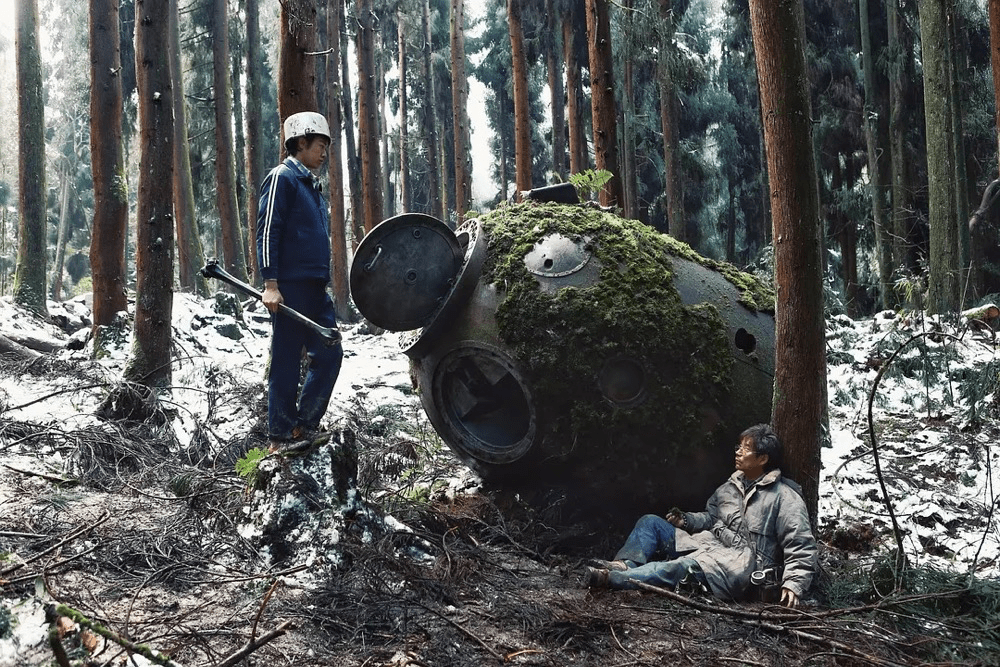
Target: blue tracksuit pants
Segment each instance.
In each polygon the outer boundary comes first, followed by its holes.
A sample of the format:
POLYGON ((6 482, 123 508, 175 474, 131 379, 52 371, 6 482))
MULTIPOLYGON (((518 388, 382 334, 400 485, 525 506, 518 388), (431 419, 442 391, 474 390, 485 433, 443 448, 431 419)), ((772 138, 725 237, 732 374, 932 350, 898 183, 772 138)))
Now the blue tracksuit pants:
MULTIPOLYGON (((341 368, 343 353, 341 344, 327 346, 323 338, 311 329, 280 313, 271 315, 272 323, 271 357, 268 384, 268 428, 270 437, 276 439, 290 439, 294 427, 316 428, 325 414, 333 389, 341 368), (300 373, 303 348, 308 355, 309 367, 300 391, 300 373)), ((336 328, 335 309, 322 281, 282 281, 279 286, 285 305, 325 327, 336 328)))

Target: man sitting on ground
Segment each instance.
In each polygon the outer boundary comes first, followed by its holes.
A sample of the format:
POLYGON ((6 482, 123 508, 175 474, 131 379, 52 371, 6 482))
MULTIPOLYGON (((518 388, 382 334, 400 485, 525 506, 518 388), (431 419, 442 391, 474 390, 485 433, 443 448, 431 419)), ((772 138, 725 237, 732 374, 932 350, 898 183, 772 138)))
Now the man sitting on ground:
POLYGON ((675 508, 665 518, 650 514, 641 517, 613 561, 596 561, 587 571, 587 585, 591 587, 636 588, 635 581, 670 588, 692 578, 707 586, 719 598, 737 600, 746 598, 753 577, 754 582, 781 584, 781 604, 794 609, 811 584, 816 568, 816 543, 811 531, 807 509, 798 485, 781 475, 782 445, 770 425, 759 424, 742 432, 735 460, 736 471, 710 498, 704 512, 682 512, 675 508))

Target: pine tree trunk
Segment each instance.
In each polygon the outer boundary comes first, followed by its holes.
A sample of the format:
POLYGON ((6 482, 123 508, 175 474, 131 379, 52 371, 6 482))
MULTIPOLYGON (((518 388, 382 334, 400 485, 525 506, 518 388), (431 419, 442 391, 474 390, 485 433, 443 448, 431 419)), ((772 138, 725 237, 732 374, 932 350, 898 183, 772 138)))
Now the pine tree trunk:
POLYGON ((44 107, 39 39, 39 20, 37 0, 17 0, 15 33, 18 100, 19 210, 19 242, 14 281, 13 296, 15 303, 42 316, 46 316, 47 229, 45 172, 44 107))
MULTIPOLYGON (((623 79, 621 143, 622 148, 621 165, 623 199, 621 205, 623 216, 629 219, 636 219, 637 167, 635 153, 635 103, 633 55, 630 47, 626 46, 626 52, 623 57, 623 79)), ((624 15, 624 30, 628 33, 633 32, 633 0, 624 0, 623 5, 624 15)))
POLYGON ((423 107, 423 127, 426 158, 428 163, 427 186, 429 207, 428 214, 441 220, 445 219, 443 200, 440 195, 440 172, 438 156, 439 152, 435 103, 436 98, 432 58, 432 30, 430 22, 430 0, 424 0, 422 14, 422 26, 424 38, 424 44, 422 52, 422 75, 427 86, 423 107))
POLYGON ((171 77, 176 93, 172 98, 173 103, 175 140, 173 150, 174 183, 173 188, 175 227, 177 242, 179 281, 181 289, 207 295, 209 291, 206 279, 199 272, 205 261, 196 216, 187 127, 187 120, 180 52, 178 0, 170 0, 170 61, 171 77))
POLYGON ((586 170, 589 164, 585 134, 582 103, 581 82, 581 72, 574 45, 576 38, 576 33, 573 28, 574 23, 573 16, 576 6, 574 2, 563 21, 563 42, 566 65, 566 87, 569 147, 570 174, 577 174, 586 170))
POLYGON ((174 93, 169 73, 169 3, 158 0, 136 0, 135 38, 140 150, 137 202, 136 274, 136 301, 132 349, 124 374, 126 379, 150 387, 164 387, 170 384, 171 372, 170 358, 174 237, 173 232, 172 203, 174 122, 171 97, 174 93))
POLYGON ((882 115, 878 113, 879 106, 876 100, 875 67, 876 56, 872 42, 869 15, 869 0, 859 0, 859 18, 865 101, 863 114, 865 134, 868 156, 868 169, 875 242, 879 271, 880 295, 883 309, 889 307, 890 299, 892 266, 891 243, 886 211, 886 199, 887 189, 883 179, 886 172, 883 166, 885 147, 879 143, 879 124, 882 120, 882 115))
POLYGON ((213 38, 213 78, 214 82, 216 199, 219 211, 225 269, 244 283, 248 280, 237 198, 234 158, 234 145, 232 127, 232 98, 229 74, 229 53, 227 0, 214 0, 212 20, 213 38))
POLYGON ((405 31, 406 25, 406 17, 401 5, 397 12, 399 83, 399 145, 398 152, 400 166, 399 170, 398 183, 401 212, 405 213, 410 210, 409 175, 408 128, 407 67, 407 55, 405 31))
POLYGON ((823 284, 822 238, 819 214, 818 183, 810 124, 811 112, 804 50, 806 42, 802 0, 780 3, 763 0, 750 0, 750 16, 759 80, 774 230, 775 278, 777 289, 775 328, 775 385, 772 422, 785 447, 784 472, 801 484, 813 523, 817 514, 820 453, 826 422, 826 377, 823 284))
POLYGON ((256 250, 258 204, 259 200, 258 191, 263 178, 264 160, 260 149, 263 139, 261 109, 262 104, 261 57, 261 43, 258 0, 246 0, 246 85, 247 107, 245 116, 246 150, 246 167, 248 187, 247 206, 248 254, 248 269, 255 281, 260 276, 256 250))
POLYGON ((374 49, 375 35, 373 10, 371 0, 358 0, 356 7, 358 28, 357 42, 358 76, 358 139, 361 164, 361 188, 363 200, 363 212, 364 230, 366 234, 383 219, 379 149, 379 138, 376 99, 374 49))
POLYGON ((686 224, 683 214, 682 191, 680 184, 678 134, 679 108, 673 73, 674 63, 676 59, 674 40, 675 29, 673 20, 672 3, 668 0, 659 0, 660 20, 663 26, 661 30, 661 59, 659 63, 661 128, 663 133, 664 171, 664 186, 669 234, 680 241, 687 241, 686 224))
MULTIPOLYGON (((910 113, 906 103, 905 85, 910 81, 911 48, 901 29, 900 7, 897 0, 886 0, 888 31, 887 50, 889 57, 889 97, 890 111, 889 124, 891 171, 893 259, 894 272, 900 269, 907 271, 915 269, 913 247, 911 243, 913 220, 909 163, 911 158, 908 154, 905 136, 907 127, 911 122, 910 113)), ((899 303, 899 295, 893 290, 891 306, 899 303)))
POLYGON ((559 37, 561 26, 553 5, 553 0, 545 0, 548 37, 546 49, 547 75, 551 97, 552 157, 553 171, 561 182, 565 182, 567 178, 566 141, 565 114, 566 108, 562 74, 562 63, 559 47, 559 37))
POLYGON ((94 192, 94 215, 91 238, 90 259, 93 288, 92 314, 95 343, 100 346, 98 328, 111 324, 117 312, 127 310, 125 278, 125 243, 128 209, 122 142, 122 112, 123 100, 119 38, 119 0, 90 0, 89 36, 91 85, 90 100, 90 121, 91 161, 94 192))
MULTIPOLYGON (((471 206, 471 159, 469 151, 470 133, 467 111, 468 99, 468 81, 466 72, 464 0, 451 0, 451 21, 452 95, 455 177, 455 208, 458 226, 462 224, 465 215, 471 206)), ((530 142, 528 149, 530 155, 530 142)))
MULTIPOLYGON (((342 93, 342 111, 344 118, 344 128, 346 140, 346 157, 351 206, 352 234, 352 248, 356 249, 364 235, 364 216, 360 182, 361 164, 354 133, 354 108, 352 100, 350 85, 343 85, 341 89, 342 93)), ((341 43, 340 58, 341 82, 349 81, 349 67, 348 46, 349 40, 343 39, 341 43)), ((345 26, 345 9, 344 0, 338 0, 339 22, 343 30, 345 26)))
POLYGON ((956 212, 954 217, 958 242, 959 292, 959 310, 965 307, 965 292, 969 276, 970 242, 967 224, 970 216, 969 188, 964 137, 964 114, 959 81, 965 80, 969 73, 963 47, 969 40, 962 24, 962 19, 957 10, 955 0, 947 0, 946 7, 950 43, 952 47, 950 51, 950 76, 952 120, 952 134, 954 160, 953 175, 956 212))
POLYGON ((589 47, 594 147, 596 169, 610 172, 612 176, 600 193, 599 200, 602 206, 622 206, 624 198, 617 143, 617 113, 614 90, 613 62, 609 10, 609 0, 586 0, 587 35, 589 47))
POLYGON ((341 161, 343 122, 341 107, 342 94, 339 61, 341 50, 341 35, 340 12, 332 6, 327 13, 327 31, 329 40, 328 79, 329 120, 331 131, 331 141, 329 153, 330 224, 331 240, 331 283, 336 310, 340 318, 349 319, 353 315, 350 306, 349 274, 343 177, 343 166, 341 161))
POLYGON ((70 170, 68 165, 64 165, 60 172, 60 193, 59 216, 56 249, 52 280, 52 299, 58 302, 61 298, 65 251, 67 240, 68 215, 70 184, 70 170))
POLYGON ((278 95, 279 121, 283 122, 288 116, 298 112, 318 110, 315 57, 309 54, 316 52, 316 24, 317 13, 314 0, 280 0, 281 10, 280 18, 281 26, 278 71, 278 95))
POLYGON ((951 48, 948 32, 945 0, 918 0, 924 82, 924 95, 927 159, 930 239, 928 297, 927 309, 932 314, 958 311, 959 303, 960 276, 958 226, 955 218, 957 210, 954 175, 955 162, 952 115, 954 111, 951 82, 951 48))
POLYGON ((998 153, 1000 153, 1000 3, 996 0, 989 0, 988 5, 990 36, 990 57, 994 89, 995 111, 995 124, 998 153))
POLYGON ((519 193, 531 190, 532 182, 531 126, 528 93, 528 70, 524 48, 524 38, 521 20, 521 0, 507 0, 507 14, 512 56, 512 71, 511 75, 513 87, 515 139, 515 187, 519 193))
MULTIPOLYGON (((378 56, 376 60, 379 105, 378 106, 378 120, 380 151, 382 201, 383 205, 383 219, 395 216, 395 199, 390 176, 393 171, 393 166, 390 161, 386 103, 385 59, 382 55, 386 52, 382 45, 381 33, 376 33, 379 40, 378 56)), ((383 220, 379 219, 374 223, 377 224, 383 220)))

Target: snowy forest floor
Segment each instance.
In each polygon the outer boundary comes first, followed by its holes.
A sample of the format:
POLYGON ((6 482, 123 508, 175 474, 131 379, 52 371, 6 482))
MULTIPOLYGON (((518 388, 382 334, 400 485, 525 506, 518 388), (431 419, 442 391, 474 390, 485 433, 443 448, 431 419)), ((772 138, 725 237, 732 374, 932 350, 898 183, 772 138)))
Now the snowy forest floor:
MULTIPOLYGON (((819 528, 823 567, 819 583, 800 614, 762 603, 725 604, 696 591, 589 591, 581 583, 587 557, 611 557, 624 534, 555 532, 541 514, 481 488, 476 477, 448 453, 424 417, 394 335, 370 335, 364 325, 344 326, 345 361, 328 416, 333 441, 357 446, 357 485, 341 508, 330 507, 301 462, 280 468, 268 488, 255 488, 234 470, 244 453, 265 444, 263 423, 268 321, 258 310, 222 315, 218 302, 177 294, 174 307, 175 362, 171 392, 156 406, 124 391, 113 406, 104 399, 120 385, 128 337, 107 357, 91 361, 85 341, 89 312, 83 299, 50 305, 53 324, 39 321, 0 299, 0 335, 47 352, 31 359, 4 358, 0 370, 0 667, 59 664, 48 642, 46 608, 62 603, 123 637, 167 655, 182 667, 394 665, 850 665, 995 664, 1000 651, 1000 535, 994 513, 1000 464, 997 343, 991 331, 886 313, 858 322, 834 316, 827 327, 831 447, 823 449, 819 528), (896 543, 875 468, 867 422, 869 396, 879 368, 886 368, 874 395, 873 414, 882 474, 897 517, 910 570, 898 583, 891 566, 896 543), (260 522, 280 511, 296 493, 315 503, 310 517, 286 531, 288 545, 262 547, 260 522), (238 650, 264 637, 271 640, 236 661, 238 650), (99 415, 111 409, 131 417, 110 420, 99 415)), ((68 665, 144 665, 154 663, 63 618, 59 625, 68 665)))

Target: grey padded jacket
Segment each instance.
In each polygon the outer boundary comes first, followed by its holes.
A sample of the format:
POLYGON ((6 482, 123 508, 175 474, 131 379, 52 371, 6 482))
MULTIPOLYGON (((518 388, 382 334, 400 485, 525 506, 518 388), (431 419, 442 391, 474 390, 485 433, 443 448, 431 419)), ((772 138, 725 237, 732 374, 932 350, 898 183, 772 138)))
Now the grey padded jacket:
POLYGON ((676 530, 676 550, 699 563, 714 594, 722 599, 739 599, 745 596, 752 572, 774 566, 784 566, 780 585, 801 597, 810 586, 816 569, 817 548, 815 539, 811 532, 807 510, 798 484, 783 477, 778 469, 766 473, 744 496, 744 473, 737 470, 709 499, 704 512, 684 513, 685 529, 676 530))

